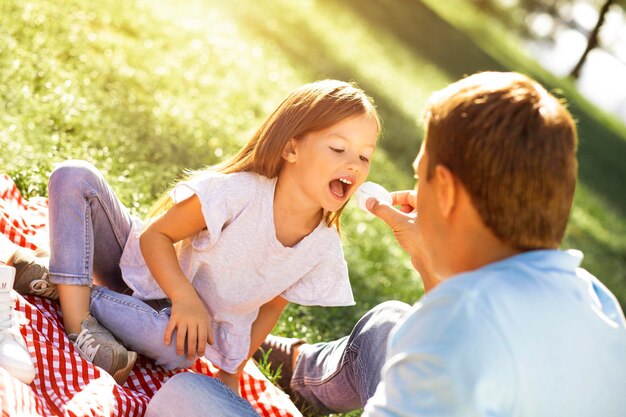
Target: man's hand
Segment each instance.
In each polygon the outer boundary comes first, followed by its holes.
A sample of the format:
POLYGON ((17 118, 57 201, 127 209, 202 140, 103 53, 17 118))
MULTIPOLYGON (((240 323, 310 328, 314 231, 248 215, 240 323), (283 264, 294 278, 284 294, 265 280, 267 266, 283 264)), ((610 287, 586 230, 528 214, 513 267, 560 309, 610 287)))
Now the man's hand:
POLYGON ((173 332, 177 329, 176 345, 178 354, 183 356, 185 339, 187 339, 188 357, 191 360, 197 356, 203 356, 205 352, 207 342, 213 345, 213 333, 210 318, 208 313, 202 302, 194 290, 186 292, 186 296, 176 300, 172 299, 172 306, 170 319, 164 335, 164 343, 169 346, 173 332))
POLYGON ((370 212, 384 221, 392 230, 396 239, 403 249, 412 257, 420 252, 419 233, 416 222, 417 214, 415 210, 416 191, 405 190, 407 191, 391 192, 392 205, 397 206, 401 206, 399 210, 389 205, 374 198, 369 198, 365 204, 370 212))
POLYGON ((415 209, 417 195, 415 190, 406 190, 391 193, 392 199, 392 205, 381 202, 375 198, 369 198, 365 204, 370 212, 384 221, 392 230, 396 239, 403 249, 410 255, 413 265, 422 278, 426 292, 435 286, 438 281, 433 273, 429 256, 424 247, 420 231, 416 220, 418 215, 415 209), (391 206, 400 206, 399 210, 391 206))

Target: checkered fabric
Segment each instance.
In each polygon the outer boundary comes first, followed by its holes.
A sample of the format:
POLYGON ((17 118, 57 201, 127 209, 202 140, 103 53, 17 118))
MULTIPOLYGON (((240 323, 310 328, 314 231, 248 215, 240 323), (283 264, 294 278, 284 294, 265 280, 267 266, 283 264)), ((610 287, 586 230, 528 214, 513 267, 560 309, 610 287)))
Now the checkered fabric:
POLYGON ((25 200, 9 176, 5 174, 0 174, 0 233, 8 236, 10 240, 20 246, 32 249, 48 246, 47 217, 47 199, 43 198, 34 198, 30 200, 25 200))
MULTIPOLYGON (((15 302, 15 313, 22 324, 20 330, 27 344, 29 352, 37 366, 37 374, 34 380, 28 387, 0 367, 0 405, 3 416, 144 416, 148 401, 166 380, 177 372, 164 370, 145 357, 140 356, 125 385, 117 385, 112 377, 104 371, 81 358, 71 342, 67 338, 63 330, 59 305, 55 302, 35 296, 22 297, 13 291, 15 302)), ((34 249, 47 246, 47 203, 44 199, 24 200, 8 176, 0 174, 0 231, 21 246, 34 249)), ((267 380, 250 361, 245 368, 240 383, 242 395, 248 400, 261 416, 274 416, 297 417, 302 416, 287 396, 267 380)), ((191 368, 179 372, 194 372, 211 376, 217 369, 205 358, 197 360, 191 368)))

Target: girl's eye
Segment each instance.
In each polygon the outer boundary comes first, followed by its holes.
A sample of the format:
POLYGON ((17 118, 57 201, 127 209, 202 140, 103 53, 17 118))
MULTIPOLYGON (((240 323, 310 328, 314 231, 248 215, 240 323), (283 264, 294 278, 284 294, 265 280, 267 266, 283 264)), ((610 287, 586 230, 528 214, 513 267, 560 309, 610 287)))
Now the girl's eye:
POLYGON ((364 156, 360 156, 360 159, 365 162, 368 163, 369 163, 369 159, 368 158, 364 156))
POLYGON ((344 152, 344 149, 335 148, 333 147, 329 147, 333 152, 340 153, 344 152))

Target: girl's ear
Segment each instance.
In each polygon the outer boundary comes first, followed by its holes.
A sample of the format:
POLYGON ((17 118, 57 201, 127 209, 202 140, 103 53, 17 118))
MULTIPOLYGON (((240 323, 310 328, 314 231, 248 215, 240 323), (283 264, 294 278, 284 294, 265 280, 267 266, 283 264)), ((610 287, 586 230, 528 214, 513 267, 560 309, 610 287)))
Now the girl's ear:
POLYGON ((296 152, 295 139, 291 137, 285 145, 282 152, 282 158, 288 162, 292 162, 292 163, 296 161, 296 152))

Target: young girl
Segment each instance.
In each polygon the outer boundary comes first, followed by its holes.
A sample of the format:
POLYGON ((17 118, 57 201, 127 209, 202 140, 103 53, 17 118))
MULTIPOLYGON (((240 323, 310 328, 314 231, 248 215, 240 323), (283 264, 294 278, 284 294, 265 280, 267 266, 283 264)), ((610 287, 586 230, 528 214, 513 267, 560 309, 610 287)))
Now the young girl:
POLYGON ((230 160, 214 168, 201 171, 175 186, 146 225, 129 215, 96 169, 83 162, 66 162, 52 173, 49 189, 51 249, 50 280, 57 285, 67 333, 82 355, 124 382, 137 356, 120 345, 107 328, 127 347, 152 358, 168 369, 188 367, 203 354, 219 368, 218 377, 238 393, 238 376, 244 364, 274 326, 288 301, 306 305, 342 306, 354 304, 339 236, 339 219, 344 206, 369 173, 370 158, 375 150, 380 124, 374 105, 362 90, 350 84, 334 80, 325 80, 301 86, 289 95, 255 133, 247 145, 230 160), (171 308, 162 302, 164 298, 171 300, 171 308))

